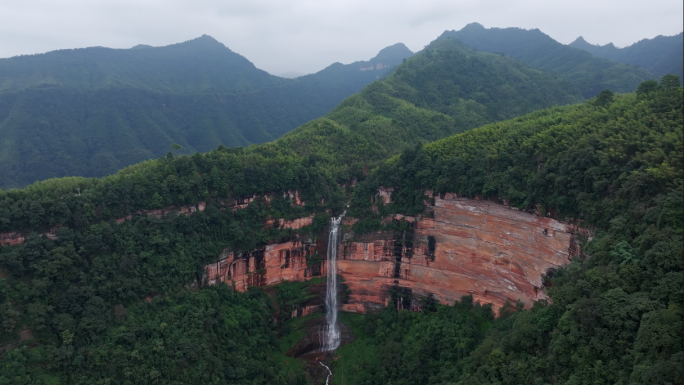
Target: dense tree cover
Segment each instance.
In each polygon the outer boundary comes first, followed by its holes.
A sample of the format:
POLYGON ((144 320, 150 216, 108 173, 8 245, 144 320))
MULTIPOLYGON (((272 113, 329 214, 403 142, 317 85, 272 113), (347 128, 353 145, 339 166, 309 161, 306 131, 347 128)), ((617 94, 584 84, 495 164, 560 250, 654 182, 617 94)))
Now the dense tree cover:
MULTIPOLYGON (((327 217, 299 230, 263 227, 268 218, 292 218, 307 215, 313 208, 293 206, 289 200, 275 196, 269 202, 258 200, 241 210, 219 210, 218 202, 209 203, 204 211, 186 215, 171 213, 163 218, 143 215, 121 223, 103 220, 106 202, 96 207, 99 185, 95 184, 78 195, 56 200, 55 206, 43 206, 46 201, 33 200, 34 212, 24 219, 29 227, 34 222, 65 219, 54 239, 32 234, 23 245, 0 248, 0 323, 0 346, 12 350, 0 359, 0 383, 41 383, 43 377, 55 378, 54 383, 110 383, 211 383, 300 383, 302 379, 274 359, 276 338, 272 316, 271 300, 256 292, 237 294, 227 287, 203 287, 204 266, 214 261, 225 247, 237 252, 253 250, 275 240, 287 239, 299 233, 318 233, 324 228, 327 217), (40 346, 34 349, 11 349, 17 343, 18 331, 29 328, 40 346), (144 298, 153 299, 150 306, 144 298)), ((163 202, 164 197, 156 193, 151 198, 163 202)), ((168 160, 166 166, 173 165, 175 160, 168 160)))
POLYGON ((580 36, 568 46, 582 49, 596 56, 628 64, 638 65, 647 70, 657 75, 662 76, 669 74, 675 74, 680 77, 684 76, 684 32, 674 36, 664 36, 660 35, 652 39, 644 39, 627 47, 621 48, 617 48, 611 43, 602 46, 590 44, 580 36))
POLYGON ((372 83, 359 93, 348 98, 325 117, 308 123, 282 137, 274 145, 302 154, 314 156, 341 181, 357 178, 363 178, 368 169, 405 148, 431 141, 487 123, 517 116, 541 108, 574 102, 581 98, 578 92, 554 76, 528 68, 517 61, 500 55, 477 52, 457 41, 449 39, 435 42, 420 53, 408 59, 384 80, 372 83))
POLYGON ((356 340, 352 343, 337 350, 340 357, 334 368, 336 384, 368 385, 373 384, 419 384, 448 383, 467 366, 466 361, 482 342, 495 321, 490 305, 482 306, 478 303, 473 303, 472 297, 468 296, 450 306, 446 306, 434 303, 434 299, 427 298, 423 300, 424 309, 420 312, 413 312, 405 310, 397 311, 395 306, 389 306, 376 313, 369 313, 362 320, 342 318, 353 327, 356 340))
POLYGON ((268 353, 276 331, 263 327, 261 318, 274 315, 267 299, 242 306, 247 294, 235 294, 221 309, 236 307, 238 318, 206 318, 187 324, 185 314, 213 314, 220 309, 211 291, 203 286, 204 265, 215 261, 225 247, 237 253, 258 249, 266 244, 304 234, 317 235, 326 226, 327 212, 340 212, 345 202, 344 191, 329 172, 318 165, 315 157, 299 155, 286 148, 271 144, 243 149, 221 147, 204 155, 178 156, 169 153, 166 157, 130 166, 116 174, 102 179, 72 177, 38 182, 23 189, 0 191, 0 232, 19 231, 27 235, 25 244, 0 248, 0 323, 0 347, 13 351, 0 358, 0 364, 7 368, 7 382, 37 383, 52 378, 58 383, 87 383, 96 379, 137 383, 243 383, 254 380, 264 383, 298 383, 303 379, 285 369, 281 360, 272 362, 278 351, 268 353), (184 357, 184 336, 211 330, 209 323, 225 321, 225 327, 193 346, 192 361, 184 357), (313 225, 296 230, 264 226, 272 218, 292 219, 317 214, 313 225), (159 348, 158 324, 146 323, 148 318, 166 322, 173 338, 159 348), (16 348, 21 330, 30 330, 39 347, 34 349, 16 348), (173 211, 205 201, 207 207, 188 216, 173 211), (173 297, 155 308, 143 308, 143 299, 173 297), (162 218, 145 214, 144 210, 165 209, 171 212, 162 218), (288 191, 298 191, 306 206, 294 205, 288 191), (256 195, 257 199, 243 209, 234 210, 230 207, 256 195), (142 311, 122 325, 116 314, 129 314, 142 311), (150 365, 140 368, 130 355, 150 361, 150 365), (183 287, 193 289, 176 301, 176 293, 183 287), (104 369, 101 357, 116 356, 104 369), (53 229, 54 239, 40 234, 53 229), (274 368, 255 374, 258 366, 274 368), (188 363, 203 370, 186 370, 188 363), (121 224, 115 220, 133 215, 121 224))
MULTIPOLYGON (((276 143, 280 150, 306 156, 315 155, 342 169, 338 179, 343 180, 363 173, 364 168, 398 152, 407 145, 435 140, 485 123, 509 118, 551 105, 564 104, 579 100, 580 94, 551 75, 527 68, 514 60, 497 55, 474 52, 456 41, 437 41, 423 52, 400 66, 401 70, 384 80, 371 84, 359 94, 345 100, 326 117, 306 124, 276 143)), ((127 164, 119 158, 125 155, 136 161, 168 151, 173 143, 180 143, 183 152, 195 148, 206 148, 218 141, 230 141, 233 145, 256 140, 253 135, 260 135, 259 125, 251 125, 250 136, 214 128, 228 126, 237 121, 235 116, 216 111, 222 99, 215 95, 195 95, 191 106, 184 106, 183 98, 142 90, 94 90, 90 98, 73 96, 62 88, 46 88, 39 91, 32 90, 16 91, 24 95, 33 94, 38 99, 50 92, 54 93, 55 104, 48 104, 31 116, 10 114, 3 129, 7 132, 0 160, 8 162, 4 178, 43 178, 76 170, 84 175, 97 175, 127 164), (47 124, 53 111, 65 112, 66 116, 87 116, 85 126, 80 120, 65 121, 63 125, 47 124), (99 99, 105 105, 97 111, 86 115, 84 104, 97 104, 99 99), (174 124, 181 120, 185 122, 196 122, 191 130, 174 124), (154 114, 163 121, 148 118, 149 111, 160 108, 164 110, 154 114), (33 143, 33 137, 50 138, 47 142, 33 143), (34 127, 36 135, 31 135, 21 128, 34 127), (126 111, 125 115, 110 119, 121 111, 126 111), (79 162, 87 157, 89 162, 79 162)), ((378 55, 379 60, 392 60, 407 54, 398 47, 378 55)), ((289 99, 283 94, 281 99, 297 104, 298 100, 289 99)), ((271 94, 280 97, 274 89, 269 88, 271 94)), ((245 104, 241 111, 250 110, 245 104)), ((19 182, 0 182, 15 185, 19 182)))
MULTIPOLYGON (((496 200, 506 199, 523 210, 534 210, 564 220, 579 220, 581 225, 592 228, 596 236, 583 247, 583 254, 546 279, 552 304, 540 302, 528 310, 506 308, 488 330, 455 316, 444 315, 460 311, 462 304, 424 314, 403 314, 386 308, 378 317, 367 317, 366 329, 380 325, 372 336, 358 341, 366 349, 375 350, 382 359, 392 359, 391 369, 383 369, 381 361, 368 361, 357 372, 349 371, 350 383, 437 384, 538 384, 555 383, 578 384, 671 384, 684 382, 682 343, 682 320, 684 207, 683 100, 677 77, 666 77, 659 83, 652 81, 643 83, 636 94, 614 95, 608 90, 585 104, 543 110, 517 119, 490 125, 403 152, 380 167, 354 192, 352 215, 369 218, 374 215, 367 203, 377 186, 394 186, 393 205, 378 207, 380 215, 390 212, 421 213, 426 199, 421 192, 425 189, 496 200), (471 340, 457 340, 451 346, 438 344, 442 338, 450 340, 454 336, 471 340), (372 373, 374 377, 368 380, 364 372, 372 373)), ((357 226, 361 232, 368 227, 368 221, 357 226)))
POLYGON ((150 302, 136 303, 126 307, 120 304, 112 308, 100 297, 78 290, 70 290, 72 301, 65 300, 55 308, 60 313, 45 326, 54 331, 49 341, 46 332, 41 333, 42 344, 32 349, 24 347, 6 353, 0 361, 0 384, 148 384, 306 384, 302 373, 295 373, 277 357, 277 339, 273 329, 271 300, 260 290, 251 290, 246 293, 237 293, 224 284, 193 292, 182 288, 166 297, 156 297, 150 302))
POLYGON ((182 146, 181 153, 205 152, 222 145, 233 147, 268 142, 310 120, 325 115, 346 97, 359 91, 367 84, 384 75, 412 53, 403 45, 388 47, 371 60, 344 65, 337 63, 317 73, 296 79, 285 79, 269 75, 207 35, 187 42, 164 47, 137 47, 130 49, 93 48, 56 51, 44 54, 0 59, 0 169, 0 184, 6 188, 24 186, 37 180, 65 176, 101 177, 134 163, 163 156, 175 142, 182 146), (375 66, 381 63, 389 67, 376 70, 375 66), (374 71, 360 71, 370 66, 374 71))
MULTIPOLYGON (((511 381, 494 360, 504 354, 507 360, 530 369, 527 378, 549 382, 595 380, 597 375, 612 383, 632 376, 637 381, 679 375, 670 368, 682 348, 662 333, 677 335, 675 317, 681 318, 681 267, 682 195, 682 93, 675 76, 640 84, 637 94, 615 95, 608 90, 583 105, 552 108, 427 144, 423 144, 473 127, 575 99, 579 96, 554 77, 497 54, 477 53, 454 40, 443 39, 401 65, 398 71, 349 98, 325 118, 308 123, 270 144, 230 149, 220 147, 203 155, 173 156, 141 163, 101 179, 74 177, 37 182, 25 188, 0 191, 0 232, 20 231, 29 235, 25 244, 0 248, 0 346, 7 350, 0 360, 9 381, 56 383, 111 379, 111 383, 184 382, 244 383, 250 378, 266 383, 298 383, 303 379, 286 371, 272 350, 273 326, 263 322, 273 311, 260 293, 231 294, 228 288, 202 288, 203 267, 227 247, 237 252, 253 250, 272 240, 323 230, 327 216, 341 211, 346 202, 342 185, 379 166, 354 192, 352 206, 359 228, 379 218, 367 204, 378 185, 395 186, 394 205, 378 208, 379 215, 391 212, 420 213, 424 208, 422 189, 507 199, 524 210, 539 205, 541 212, 561 218, 578 218, 597 229, 596 239, 586 247, 589 258, 578 259, 552 279, 554 304, 508 317, 517 320, 524 314, 542 313, 543 325, 534 321, 541 337, 528 351, 507 350, 503 337, 516 332, 517 322, 491 321, 487 308, 466 306, 455 309, 434 306, 441 318, 454 320, 454 341, 466 346, 458 355, 482 352, 480 362, 452 368, 438 380, 511 381), (263 226, 271 218, 289 219, 316 214, 315 224, 296 231, 263 226), (172 213, 161 219, 139 211, 193 205, 205 200, 206 210, 188 215, 172 213), (182 335, 197 335, 201 329, 212 331, 200 355, 186 355, 182 335), (275 368, 252 378, 252 366, 236 375, 228 362, 255 361, 275 368), (20 330, 28 327, 39 347, 16 347, 20 330), (257 199, 245 209, 231 210, 232 203, 268 193, 272 200, 257 199), (300 208, 282 195, 296 189, 307 204, 300 208), (609 317, 612 298, 626 313, 609 317), (138 371, 134 359, 140 354, 151 363, 138 371), (183 370, 189 360, 207 372, 183 370), (256 349, 221 351, 239 344, 256 349), (40 234, 55 227, 55 240, 40 234), (200 322, 189 321, 189 314, 203 315, 200 322), (132 214, 131 220, 118 223, 114 220, 132 214), (234 334, 254 326, 254 336, 248 333, 234 334), (622 331, 617 337, 606 331, 614 329, 622 331), (634 320, 621 326, 615 320, 634 320), (103 365, 110 354, 117 358, 103 365), (173 337, 165 341, 166 328, 173 337)), ((298 283, 275 292, 281 306, 295 306, 308 298, 298 283)), ((410 329, 436 315, 397 315, 388 310, 381 317, 397 317, 410 329)), ((391 323, 385 334, 368 334, 367 346, 382 346, 393 332, 391 323)), ((416 341, 412 354, 424 348, 416 341)), ((433 341, 441 332, 423 337, 433 341)), ((395 370, 388 379, 403 375, 395 370)), ((429 364, 440 369, 440 361, 429 364)))
POLYGON ((120 218, 143 209, 155 209, 173 206, 195 205, 198 201, 206 201, 216 207, 233 204, 236 200, 269 193, 277 197, 290 190, 299 190, 307 205, 303 208, 291 208, 287 205, 271 206, 289 208, 274 213, 289 219, 312 212, 341 207, 343 198, 342 192, 333 179, 317 166, 314 158, 297 156, 278 147, 269 145, 253 150, 220 148, 207 154, 175 157, 171 154, 164 158, 145 162, 128 167, 114 175, 100 179, 72 178, 53 179, 35 183, 23 189, 13 189, 0 192, 0 231, 43 231, 58 225, 80 230, 104 220, 120 218))
POLYGON ((463 41, 466 45, 485 52, 497 52, 518 59, 533 68, 555 73, 577 86, 585 98, 595 97, 602 89, 609 89, 615 92, 633 92, 642 81, 654 79, 655 75, 644 69, 594 56, 585 51, 561 44, 537 29, 531 30, 526 30, 518 28, 484 28, 481 24, 473 23, 466 26, 459 31, 446 31, 441 35, 440 39, 451 37, 463 41))

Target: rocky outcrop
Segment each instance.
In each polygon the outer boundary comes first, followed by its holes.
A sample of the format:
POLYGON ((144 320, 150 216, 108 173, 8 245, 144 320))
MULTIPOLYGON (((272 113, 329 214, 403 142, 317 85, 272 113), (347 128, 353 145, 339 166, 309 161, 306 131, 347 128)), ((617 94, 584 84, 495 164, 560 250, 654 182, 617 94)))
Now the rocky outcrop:
POLYGON ((0 233, 0 246, 12 246, 22 244, 25 242, 26 236, 18 232, 7 232, 5 233, 0 233))
MULTIPOLYGON (((26 240, 27 235, 19 232, 8 232, 4 233, 0 233, 0 246, 13 246, 23 244, 26 240)), ((56 236, 58 226, 49 229, 47 232, 40 234, 45 236, 50 239, 57 239, 57 234, 56 236)))
POLYGON ((144 213, 148 216, 153 216, 157 218, 161 218, 167 215, 172 212, 176 212, 180 214, 188 215, 198 211, 203 211, 206 207, 206 202, 201 201, 194 205, 189 205, 178 207, 173 206, 161 209, 157 209, 141 210, 131 214, 125 217, 116 219, 115 221, 120 224, 127 220, 130 220, 134 217, 140 216, 144 213))
MULTIPOLYGON (((116 223, 120 224, 128 220, 144 215, 161 218, 173 212, 188 215, 198 211, 203 212, 206 207, 206 202, 201 201, 194 205, 187 205, 178 207, 174 206, 158 209, 139 210, 124 217, 115 219, 116 223)), ((233 211, 245 208, 251 203, 262 198, 265 202, 270 203, 271 199, 271 195, 255 195, 244 198, 230 199, 214 202, 219 205, 219 210, 232 209, 233 211)), ((0 233, 0 246, 13 246, 22 244, 25 242, 27 234, 15 231, 11 232, 0 233)), ((296 229, 308 225, 312 223, 313 217, 307 217, 292 221, 281 220, 279 224, 284 228, 289 228, 296 229)), ((282 194, 283 198, 290 200, 292 206, 304 206, 305 202, 301 199, 299 191, 293 190, 288 190, 282 194)), ((60 226, 57 226, 42 234, 51 239, 56 239, 56 229, 60 226)))
POLYGON ((314 216, 312 216, 294 219, 295 220, 286 220, 282 218, 267 221, 266 226, 268 228, 275 227, 283 229, 299 229, 305 226, 312 225, 314 216))
MULTIPOLYGON (((246 253, 237 254, 229 250, 224 250, 217 262, 205 265, 205 283, 212 284, 223 282, 233 286, 239 291, 245 291, 250 286, 260 286, 276 284, 285 281, 299 281, 326 274, 325 257, 325 242, 320 236, 318 241, 307 239, 296 239, 268 245, 263 248, 246 253)), ((304 217, 292 223, 305 221, 304 217)))

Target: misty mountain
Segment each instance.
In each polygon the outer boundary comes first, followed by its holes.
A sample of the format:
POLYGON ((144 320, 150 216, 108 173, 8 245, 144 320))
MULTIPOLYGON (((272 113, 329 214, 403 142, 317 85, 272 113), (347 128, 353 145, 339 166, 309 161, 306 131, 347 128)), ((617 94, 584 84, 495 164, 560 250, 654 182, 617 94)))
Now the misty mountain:
POLYGON ((317 73, 294 79, 283 79, 258 69, 249 61, 209 36, 163 47, 137 46, 130 49, 114 49, 99 47, 53 51, 48 53, 0 59, 0 169, 0 186, 5 188, 22 186, 37 180, 63 176, 104 176, 133 163, 165 155, 174 143, 182 145, 181 153, 204 152, 222 145, 232 147, 271 141, 301 124, 326 114, 345 98, 359 91, 367 84, 385 75, 412 52, 402 45, 389 46, 369 61, 344 65, 337 63, 317 73))
POLYGON ((658 36, 652 39, 644 39, 627 47, 619 48, 610 43, 603 46, 590 44, 581 36, 568 45, 572 47, 584 50, 596 56, 628 64, 638 65, 647 70, 659 76, 670 74, 677 75, 684 79, 684 32, 674 36, 658 36))
POLYGON ((615 92, 633 92, 642 81, 657 78, 654 74, 646 70, 610 60, 597 57, 585 51, 561 44, 537 29, 529 30, 517 28, 486 28, 478 23, 471 23, 459 31, 446 31, 439 37, 443 39, 451 37, 463 41, 466 45, 481 51, 503 54, 519 60, 533 68, 555 73, 569 81, 580 89, 586 99, 594 96, 604 89, 609 89, 615 92))

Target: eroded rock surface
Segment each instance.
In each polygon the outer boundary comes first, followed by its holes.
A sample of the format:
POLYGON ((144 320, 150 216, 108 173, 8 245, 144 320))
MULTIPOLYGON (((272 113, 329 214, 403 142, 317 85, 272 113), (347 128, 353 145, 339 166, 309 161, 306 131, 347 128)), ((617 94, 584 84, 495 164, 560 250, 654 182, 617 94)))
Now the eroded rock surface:
MULTIPOLYGON (((475 301, 491 304, 497 310, 508 300, 514 302, 519 299, 529 306, 536 300, 549 298, 543 290, 542 275, 565 264, 579 251, 577 235, 580 231, 576 226, 513 209, 494 202, 461 198, 452 193, 435 199, 434 218, 414 218, 398 216, 393 220, 403 220, 411 223, 408 231, 392 234, 380 233, 357 242, 349 240, 341 245, 338 268, 352 292, 348 303, 342 306, 345 311, 364 312, 371 308, 387 304, 393 299, 389 289, 396 287, 417 297, 432 295, 442 303, 452 303, 465 295, 472 295, 475 301)), ((395 298, 398 307, 407 306, 395 298)))
POLYGON ((247 290, 248 286, 260 286, 276 284, 285 280, 292 281, 299 281, 326 274, 325 265, 325 260, 312 259, 316 255, 320 255, 321 248, 325 258, 325 244, 323 239, 317 242, 306 240, 292 240, 287 242, 271 244, 261 249, 238 255, 226 249, 217 262, 205 265, 205 279, 208 284, 214 284, 220 282, 225 282, 235 286, 236 290, 241 291, 247 290), (307 257, 311 258, 307 266, 307 257))
MULTIPOLYGON (((420 302, 409 300, 431 295, 441 303, 452 303, 467 294, 483 304, 488 303, 497 311, 507 300, 514 302, 519 299, 529 307, 534 300, 549 299, 544 290, 543 275, 569 262, 571 258, 579 253, 579 235, 590 235, 575 225, 521 211, 496 202, 458 197, 454 194, 445 194, 435 198, 428 217, 406 217, 399 215, 387 219, 408 222, 408 230, 400 232, 380 232, 355 238, 349 229, 356 219, 347 217, 344 222, 345 232, 338 253, 338 270, 351 292, 342 307, 344 311, 364 313, 371 309, 394 303, 399 307, 416 308, 420 302)), ((227 250, 216 263, 205 266, 207 283, 227 282, 243 292, 250 285, 256 286, 276 284, 285 280, 298 281, 325 274, 326 237, 319 237, 318 241, 295 240, 269 245, 262 249, 236 256, 227 250), (317 261, 307 266, 307 257, 318 255, 317 261)), ((311 217, 289 221, 277 220, 280 225, 296 228, 310 224, 311 217)), ((391 190, 385 189, 378 194, 383 203, 390 203, 391 190)))

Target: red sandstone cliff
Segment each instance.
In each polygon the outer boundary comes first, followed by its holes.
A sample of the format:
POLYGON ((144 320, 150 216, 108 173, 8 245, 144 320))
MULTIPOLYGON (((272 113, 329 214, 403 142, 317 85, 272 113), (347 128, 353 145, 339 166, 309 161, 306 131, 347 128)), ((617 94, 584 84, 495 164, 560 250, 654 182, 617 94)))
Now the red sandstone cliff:
MULTIPOLYGON (((352 292, 348 302, 342 306, 343 310, 363 313, 372 308, 390 304, 390 288, 397 287, 405 292, 411 291, 415 297, 431 294, 442 303, 452 303, 465 295, 470 295, 481 303, 491 303, 494 309, 498 309, 508 300, 514 302, 519 299, 529 306, 536 300, 548 298, 543 289, 542 275, 569 262, 570 258, 578 253, 577 227, 559 221, 512 209, 504 205, 487 201, 460 198, 453 194, 445 194, 443 198, 437 197, 432 208, 433 218, 415 218, 398 215, 388 219, 412 222, 411 230, 401 234, 381 232, 354 239, 347 226, 338 254, 338 270, 352 292)), ((246 290, 248 285, 270 285, 286 280, 294 281, 325 274, 325 240, 319 240, 318 248, 311 242, 292 241, 268 246, 237 259, 230 253, 225 253, 219 262, 207 266, 207 280, 211 283, 219 281, 234 283, 238 290, 246 290), (321 259, 320 265, 306 267, 306 257, 314 254, 317 248, 321 259)), ((389 203, 391 191, 381 191, 379 198, 384 203, 389 203)), ((309 224, 309 218, 300 218, 291 224, 309 224)), ((345 225, 354 224, 354 218, 345 218, 345 225)))
POLYGON ((542 275, 569 262, 570 258, 577 253, 576 227, 558 221, 511 209, 503 205, 487 201, 459 198, 452 194, 446 194, 444 198, 435 197, 434 218, 414 218, 398 216, 394 220, 406 220, 414 223, 413 230, 402 236, 380 233, 357 242, 345 241, 341 246, 338 268, 352 292, 349 303, 342 306, 344 310, 358 312, 389 302, 389 288, 395 285, 412 291, 414 295, 421 296, 431 294, 442 303, 452 303, 464 295, 470 295, 481 303, 491 303, 494 309, 500 308, 506 300, 515 301, 519 299, 529 306, 534 300, 549 299, 543 290, 542 275))
MULTIPOLYGON (((535 300, 548 298, 543 290, 542 275, 566 263, 579 252, 577 234, 586 232, 573 225, 510 208, 506 205, 486 201, 460 198, 453 194, 436 197, 431 218, 415 218, 398 215, 387 220, 400 220, 412 223, 411 229, 401 234, 382 232, 354 239, 347 227, 355 222, 355 218, 346 218, 343 224, 347 226, 338 253, 338 270, 352 292, 348 302, 342 306, 343 310, 363 313, 371 308, 390 304, 390 288, 397 287, 418 297, 431 294, 442 303, 452 303, 464 295, 472 295, 477 302, 490 303, 496 310, 507 301, 521 300, 528 306, 535 300)), ((326 274, 325 257, 327 236, 319 236, 317 240, 294 239, 238 255, 226 250, 217 261, 204 267, 206 283, 226 282, 243 292, 247 287, 276 284, 285 280, 298 281, 326 274)), ((313 216, 287 221, 280 219, 270 221, 264 225, 296 229, 312 224, 313 216)), ((173 210, 188 214, 205 208, 204 201, 195 206, 144 211, 147 215, 164 216, 173 210)), ((22 233, 0 233, 0 246, 22 244, 26 239, 22 233)), ((221 208, 241 209, 260 197, 253 197, 224 203, 221 208)), ((385 204, 390 203, 392 189, 380 189, 377 200, 385 204)), ((286 192, 294 205, 304 205, 297 192, 286 192)), ((56 229, 51 229, 45 235, 55 237, 56 229)), ((139 212, 116 221, 121 223, 139 212)))
POLYGON ((304 242, 296 240, 269 245, 261 249, 238 255, 237 259, 233 252, 225 250, 218 261, 205 266, 205 279, 207 284, 215 284, 219 282, 224 282, 235 286, 236 290, 241 291, 247 290, 248 286, 260 286, 276 284, 285 280, 292 281, 299 281, 326 274, 325 261, 307 266, 306 258, 314 255, 318 249, 314 242, 304 242))

